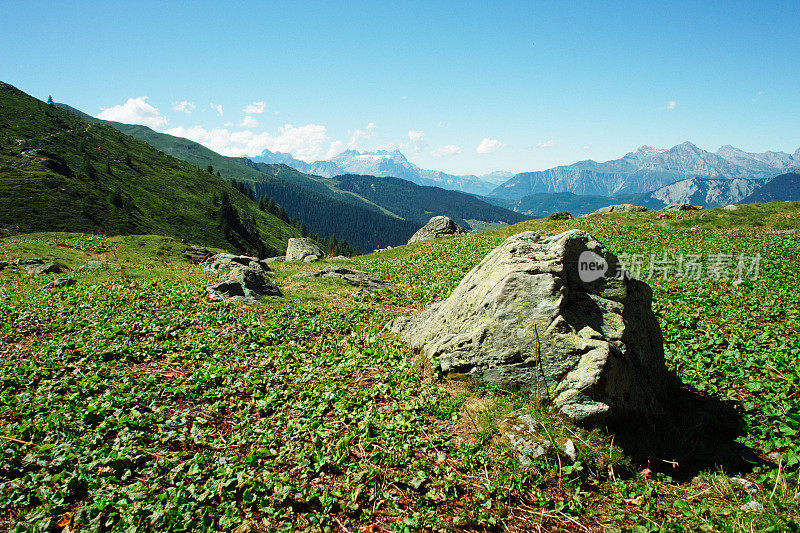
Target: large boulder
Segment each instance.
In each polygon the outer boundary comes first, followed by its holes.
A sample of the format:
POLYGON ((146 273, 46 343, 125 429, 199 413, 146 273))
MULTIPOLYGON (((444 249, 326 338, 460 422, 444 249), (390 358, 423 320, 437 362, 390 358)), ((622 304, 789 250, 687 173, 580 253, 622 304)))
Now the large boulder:
POLYGON ((306 278, 321 278, 339 277, 351 285, 358 287, 381 288, 386 288, 391 286, 391 284, 380 278, 371 275, 362 271, 354 270, 339 266, 330 266, 318 271, 309 271, 298 273, 295 277, 306 278))
POLYGON ((215 284, 205 287, 211 301, 219 301, 230 300, 251 305, 256 303, 263 297, 280 298, 284 297, 277 286, 268 278, 267 273, 258 263, 252 263, 247 266, 241 265, 234 268, 227 273, 225 279, 215 284))
POLYGON ((489 384, 529 391, 541 399, 551 401, 564 413, 576 421, 593 422, 609 418, 618 420, 631 415, 660 415, 663 411, 667 375, 664 360, 662 333, 651 308, 652 292, 646 283, 633 279, 620 268, 616 257, 587 232, 572 230, 555 236, 544 237, 535 232, 525 232, 510 237, 485 257, 461 282, 449 297, 412 317, 402 317, 390 323, 389 328, 443 371, 466 374, 489 384))
POLYGON ((447 235, 460 234, 466 233, 467 231, 450 218, 446 216, 434 216, 408 240, 408 244, 412 244, 418 242, 433 239, 447 235))
POLYGON ((616 204, 604 207, 603 207, 589 214, 589 216, 596 215, 602 215, 611 213, 628 212, 646 212, 647 208, 643 206, 639 206, 631 204, 616 204))
POLYGON ((288 242, 285 261, 299 261, 312 262, 324 258, 324 253, 315 242, 307 238, 290 238, 288 242))

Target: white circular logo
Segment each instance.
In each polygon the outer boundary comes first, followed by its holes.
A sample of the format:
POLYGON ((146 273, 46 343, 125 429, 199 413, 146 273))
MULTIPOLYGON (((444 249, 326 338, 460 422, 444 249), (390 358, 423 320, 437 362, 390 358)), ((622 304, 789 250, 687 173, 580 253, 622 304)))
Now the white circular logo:
POLYGON ((604 258, 596 253, 588 250, 581 253, 578 260, 578 274, 580 279, 585 283, 590 283, 603 277, 608 269, 608 265, 604 258))

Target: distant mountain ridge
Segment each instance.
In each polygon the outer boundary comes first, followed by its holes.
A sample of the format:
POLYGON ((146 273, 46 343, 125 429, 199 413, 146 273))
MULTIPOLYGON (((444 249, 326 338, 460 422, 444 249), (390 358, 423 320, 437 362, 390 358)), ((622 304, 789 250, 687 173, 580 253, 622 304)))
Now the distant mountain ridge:
POLYGON ((619 159, 600 163, 590 160, 583 161, 542 171, 520 173, 495 189, 490 196, 511 200, 519 200, 532 194, 569 192, 580 195, 617 196, 649 192, 680 181, 693 178, 720 179, 759 179, 770 178, 794 168, 800 167, 800 148, 793 156, 782 152, 748 153, 728 145, 713 153, 701 149, 688 141, 668 149, 660 149, 643 146, 619 159))
POLYGON ((290 154, 263 150, 260 156, 249 158, 257 163, 281 163, 305 173, 331 178, 338 175, 351 174, 401 178, 421 186, 432 186, 474 194, 483 195, 490 193, 495 187, 514 174, 505 172, 494 172, 484 176, 468 175, 453 175, 440 171, 423 169, 413 164, 398 150, 391 151, 381 150, 370 152, 361 152, 353 150, 346 150, 329 160, 310 163, 296 159, 290 154))

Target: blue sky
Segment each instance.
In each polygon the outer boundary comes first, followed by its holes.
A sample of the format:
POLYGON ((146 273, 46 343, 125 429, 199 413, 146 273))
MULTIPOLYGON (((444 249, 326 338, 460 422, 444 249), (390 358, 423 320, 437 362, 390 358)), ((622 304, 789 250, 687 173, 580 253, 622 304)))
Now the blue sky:
POLYGON ((389 2, 60 2, 3 1, 4 29, 0 36, 0 79, 40 99, 53 98, 94 115, 145 123, 158 130, 188 136, 230 156, 266 149, 289 151, 306 159, 324 158, 344 149, 400 148, 417 165, 458 173, 537 170, 589 158, 601 161, 621 156, 643 144, 665 148, 689 140, 711 152, 728 143, 748 151, 780 150, 792 152, 800 146, 800 38, 800 2, 568 2, 389 2))

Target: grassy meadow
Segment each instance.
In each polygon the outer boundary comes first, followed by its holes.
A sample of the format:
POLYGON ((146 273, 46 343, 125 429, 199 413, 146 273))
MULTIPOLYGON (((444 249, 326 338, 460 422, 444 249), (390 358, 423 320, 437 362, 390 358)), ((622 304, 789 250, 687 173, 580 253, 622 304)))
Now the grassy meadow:
POLYGON ((319 265, 276 263, 273 277, 287 298, 250 307, 209 303, 203 287, 217 278, 184 259, 181 240, 151 236, 112 237, 59 233, 17 235, 0 240, 0 262, 29 257, 54 258, 68 266, 78 285, 57 291, 39 291, 54 275, 27 276, 10 265, 0 272, 0 529, 14 531, 498 531, 797 531, 800 520, 800 234, 773 232, 800 228, 800 202, 681 213, 662 221, 652 213, 620 214, 560 221, 535 220, 495 230, 398 248, 358 258, 351 265, 396 283, 390 290, 357 289, 337 280, 297 279, 293 274, 319 265), (647 280, 654 289, 654 309, 663 330, 672 390, 666 419, 642 426, 581 428, 524 394, 486 387, 467 379, 427 374, 419 358, 382 329, 389 320, 446 297, 469 270, 508 235, 533 228, 549 235, 573 228, 588 230, 619 256, 642 263, 641 277, 647 279, 651 256, 677 268, 677 258, 695 256, 704 269, 698 280, 660 273, 647 280), (555 440, 571 438, 579 449, 576 463, 552 454, 522 467, 514 450, 498 435, 497 422, 508 413, 533 414, 555 440), (740 256, 759 257, 757 280, 751 268, 737 281, 730 276, 740 256), (108 267, 94 272, 77 269, 90 259, 104 260, 108 267))

